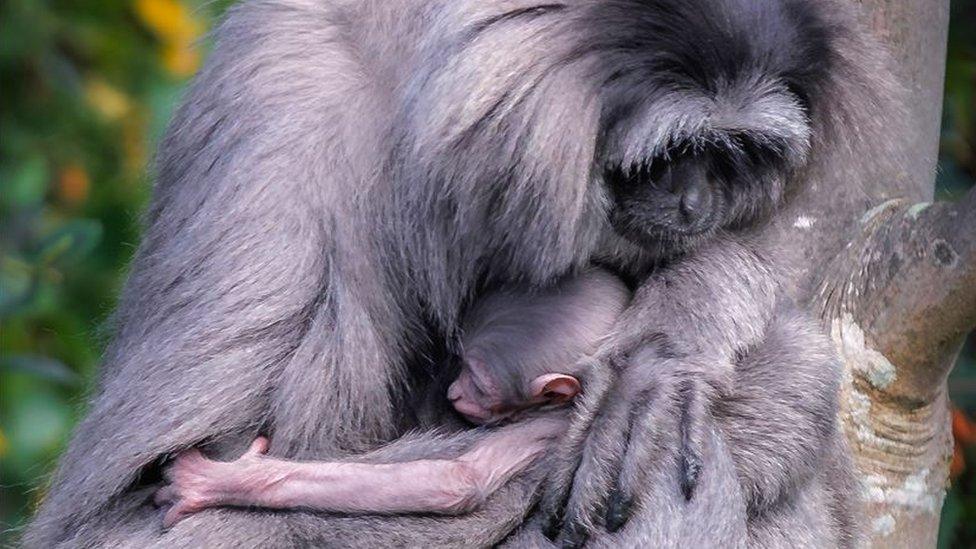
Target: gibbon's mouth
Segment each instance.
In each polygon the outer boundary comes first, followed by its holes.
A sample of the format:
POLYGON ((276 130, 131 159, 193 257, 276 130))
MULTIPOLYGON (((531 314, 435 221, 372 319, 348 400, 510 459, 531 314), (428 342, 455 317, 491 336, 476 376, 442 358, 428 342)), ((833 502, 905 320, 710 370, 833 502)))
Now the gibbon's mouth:
POLYGON ((464 399, 459 399, 452 402, 455 410, 463 416, 470 422, 476 424, 484 424, 492 419, 492 414, 487 410, 476 404, 464 399))
POLYGON ((664 228, 647 227, 636 230, 616 231, 625 239, 643 248, 654 256, 664 258, 683 254, 693 250, 713 236, 719 231, 716 223, 699 229, 675 230, 664 228))
POLYGON ((660 225, 651 223, 646 225, 644 229, 648 234, 657 235, 659 239, 666 239, 679 237, 690 238, 711 234, 718 228, 720 216, 715 209, 707 213, 706 215, 692 223, 684 225, 660 225))
POLYGON ((676 223, 671 219, 656 219, 624 204, 620 204, 611 212, 610 219, 612 227, 622 237, 658 256, 667 256, 679 254, 688 251, 714 235, 720 228, 723 215, 722 200, 713 201, 712 207, 692 222, 676 223))

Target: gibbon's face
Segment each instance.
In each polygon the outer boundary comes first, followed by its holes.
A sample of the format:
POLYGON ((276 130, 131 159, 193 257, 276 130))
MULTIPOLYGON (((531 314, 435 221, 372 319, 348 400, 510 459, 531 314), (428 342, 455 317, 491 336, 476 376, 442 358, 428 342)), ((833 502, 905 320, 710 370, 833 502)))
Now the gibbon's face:
POLYGON ((448 389, 447 396, 453 407, 471 423, 481 425, 497 424, 515 418, 523 411, 549 406, 565 404, 573 399, 581 390, 579 380, 571 374, 549 372, 533 376, 527 371, 534 368, 514 368, 499 361, 494 361, 492 366, 481 360, 470 357, 462 360, 462 366, 458 376, 448 389))
POLYGON ((710 150, 680 151, 667 158, 661 157, 628 168, 612 167, 604 174, 612 199, 610 222, 615 231, 625 238, 662 256, 688 251, 719 231, 746 227, 781 203, 789 158, 780 158, 781 152, 744 148, 737 151, 710 150))
POLYGON ((590 34, 585 52, 600 60, 595 71, 602 108, 596 165, 610 198, 609 222, 617 234, 658 256, 670 256, 689 251, 719 231, 735 231, 755 225, 780 205, 792 176, 805 162, 812 136, 811 119, 816 116, 830 68, 830 30, 811 9, 811 3, 797 0, 758 3, 753 0, 723 0, 704 10, 699 2, 671 0, 637 1, 611 0, 594 9, 593 25, 616 31, 590 34))

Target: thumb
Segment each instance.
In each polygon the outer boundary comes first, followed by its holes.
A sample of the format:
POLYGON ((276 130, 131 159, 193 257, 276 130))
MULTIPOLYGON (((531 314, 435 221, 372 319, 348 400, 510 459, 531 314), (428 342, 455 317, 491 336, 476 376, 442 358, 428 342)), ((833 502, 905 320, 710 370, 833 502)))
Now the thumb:
POLYGON ((247 452, 249 454, 265 454, 268 450, 270 442, 268 438, 261 436, 259 436, 252 442, 247 452))
POLYGON ((181 501, 178 501, 168 509, 163 518, 163 527, 168 529, 186 517, 191 513, 181 501))

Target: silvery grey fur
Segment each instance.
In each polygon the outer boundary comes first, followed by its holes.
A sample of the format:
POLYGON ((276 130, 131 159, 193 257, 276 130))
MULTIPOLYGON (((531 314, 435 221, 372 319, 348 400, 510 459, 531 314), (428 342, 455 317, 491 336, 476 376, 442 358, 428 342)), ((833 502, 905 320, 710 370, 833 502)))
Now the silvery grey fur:
POLYGON ((544 3, 515 0, 251 0, 234 9, 216 34, 216 48, 174 118, 157 157, 155 190, 145 233, 114 321, 115 334, 89 405, 24 541, 27 546, 480 546, 508 540, 514 544, 544 543, 550 512, 564 517, 565 536, 603 544, 825 546, 852 538, 849 511, 836 504, 850 499, 845 462, 834 422, 837 370, 821 336, 784 303, 774 250, 763 248, 763 220, 780 200, 812 178, 829 187, 876 175, 888 145, 880 113, 894 113, 882 64, 851 11, 838 1, 669 1, 577 0, 544 3), (162 457, 202 443, 230 455, 261 430, 273 434, 272 455, 321 459, 359 454, 393 439, 374 460, 459 452, 481 432, 401 435, 408 429, 432 427, 427 420, 405 421, 414 388, 444 376, 423 370, 423 353, 453 339, 462 310, 481 289, 508 282, 543 285, 594 260, 631 278, 641 289, 592 381, 562 456, 542 462, 476 512, 462 517, 350 517, 219 509, 198 514, 165 533, 148 499, 162 457), (608 171, 625 173, 669 155, 674 144, 736 148, 732 133, 778 153, 776 175, 762 174, 725 213, 752 233, 713 234, 708 241, 639 246, 614 232, 608 171), (611 535, 600 520, 610 492, 635 496, 631 520, 611 535), (681 491, 689 447, 703 467, 689 501, 681 491), (696 64, 683 82, 645 60, 696 64), (628 50, 620 44, 656 21, 655 42, 628 50), (623 458, 620 483, 600 471, 623 458), (812 70, 785 76, 780 61, 812 70), (818 32, 797 36, 794 18, 818 32), (765 451, 779 461, 754 470, 765 451), (542 509, 532 515, 540 486, 545 487, 542 509), (664 261, 670 252, 693 252, 677 262, 664 261), (622 441, 615 435, 632 428, 638 435, 622 441), (785 424, 810 437, 786 436, 785 424), (792 396, 805 398, 803 415, 792 396))
POLYGON ((557 464, 542 510, 558 509, 566 500, 560 543, 611 546, 624 542, 641 546, 854 547, 858 534, 853 499, 855 487, 845 444, 836 421, 841 367, 821 330, 783 295, 780 276, 760 247, 748 241, 719 238, 687 257, 651 275, 642 285, 597 364, 608 364, 619 373, 611 385, 595 391, 588 387, 578 421, 560 446, 565 462, 557 464))

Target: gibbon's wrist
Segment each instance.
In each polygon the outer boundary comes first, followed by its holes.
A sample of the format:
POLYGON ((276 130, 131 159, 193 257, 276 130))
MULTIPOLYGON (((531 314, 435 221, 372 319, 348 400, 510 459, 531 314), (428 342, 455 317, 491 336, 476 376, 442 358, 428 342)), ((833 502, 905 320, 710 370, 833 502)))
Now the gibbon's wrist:
POLYGON ((282 461, 262 456, 251 457, 234 480, 237 484, 238 493, 243 494, 245 501, 238 504, 243 505, 255 505, 272 508, 278 508, 287 507, 290 502, 285 499, 283 487, 290 477, 290 472, 294 469, 289 462, 282 461))

